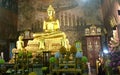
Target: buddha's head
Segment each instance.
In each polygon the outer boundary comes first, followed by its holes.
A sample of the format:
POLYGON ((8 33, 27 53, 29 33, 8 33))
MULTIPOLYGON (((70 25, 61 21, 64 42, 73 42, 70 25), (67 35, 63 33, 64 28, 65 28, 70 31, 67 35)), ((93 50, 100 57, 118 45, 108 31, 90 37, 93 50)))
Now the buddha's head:
POLYGON ((18 39, 19 39, 20 42, 23 38, 24 37, 20 35, 18 39))
POLYGON ((53 5, 49 5, 48 10, 47 8, 48 16, 53 16, 55 13, 55 11, 53 7, 51 6, 53 5))

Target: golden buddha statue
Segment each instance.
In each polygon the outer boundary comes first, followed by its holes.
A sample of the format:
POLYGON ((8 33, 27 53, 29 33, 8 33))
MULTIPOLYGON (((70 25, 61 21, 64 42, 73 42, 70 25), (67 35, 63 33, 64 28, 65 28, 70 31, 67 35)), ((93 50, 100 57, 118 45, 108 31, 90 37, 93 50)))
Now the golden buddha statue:
POLYGON ((55 18, 55 11, 53 7, 51 6, 53 5, 49 5, 48 9, 47 10, 48 17, 43 23, 43 29, 44 33, 39 34, 41 33, 34 33, 33 36, 35 38, 39 38, 37 37, 42 38, 53 38, 58 36, 65 37, 66 36, 65 33, 64 34, 61 30, 60 32, 59 20, 55 18))
POLYGON ((17 53, 22 50, 24 50, 24 45, 23 36, 20 35, 18 38, 18 42, 17 40, 16 45, 17 48, 13 48, 12 50, 13 56, 16 52, 17 53))
POLYGON ((59 20, 55 19, 55 10, 54 9, 50 4, 47 10, 48 16, 48 17, 46 21, 45 22, 44 20, 43 29, 45 32, 49 32, 58 31, 60 28, 59 24, 59 20))
POLYGON ((69 42, 67 38, 66 39, 66 34, 64 32, 60 31, 59 20, 55 18, 55 11, 53 7, 51 6, 53 5, 49 5, 48 10, 47 8, 48 17, 43 23, 43 32, 41 33, 34 33, 33 36, 34 39, 29 41, 28 42, 26 49, 29 50, 31 49, 32 51, 34 48, 34 52, 36 50, 44 50, 55 51, 53 52, 58 51, 58 48, 59 50, 61 46, 64 46, 68 49, 69 46, 70 48, 69 43, 69 42))
POLYGON ((22 50, 24 46, 23 36, 19 36, 18 40, 16 44, 16 46, 18 50, 22 50))
POLYGON ((18 42, 17 40, 16 45, 17 48, 13 48, 12 51, 13 56, 12 57, 10 61, 8 62, 11 63, 15 63, 15 56, 17 58, 15 55, 15 53, 19 53, 21 51, 25 50, 24 47, 23 35, 22 37, 21 34, 18 38, 18 42))

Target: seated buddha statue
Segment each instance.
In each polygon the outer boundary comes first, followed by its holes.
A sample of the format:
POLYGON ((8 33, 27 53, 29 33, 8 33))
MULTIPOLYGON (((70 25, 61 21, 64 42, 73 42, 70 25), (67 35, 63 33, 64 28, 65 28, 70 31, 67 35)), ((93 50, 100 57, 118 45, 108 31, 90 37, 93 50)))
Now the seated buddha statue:
POLYGON ((44 32, 40 34, 39 33, 37 34, 38 33, 33 34, 34 39, 35 37, 46 38, 53 38, 57 36, 65 36, 65 35, 61 30, 60 32, 59 20, 55 18, 55 11, 53 7, 51 6, 53 5, 49 5, 48 9, 47 10, 48 17, 45 21, 44 19, 43 26, 43 30, 44 32))
POLYGON ((13 57, 14 59, 15 53, 19 53, 17 52, 24 50, 24 45, 23 36, 20 35, 18 38, 18 39, 16 43, 16 47, 18 48, 14 48, 12 49, 13 57))
POLYGON ((55 19, 55 12, 54 8, 50 5, 47 10, 48 16, 48 18, 44 21, 43 26, 44 33, 45 32, 51 32, 58 31, 60 28, 59 24, 59 20, 57 19, 55 19))
POLYGON ((16 41, 16 46, 18 50, 22 50, 24 46, 23 36, 19 36, 17 43, 16 41))
MULTIPOLYGON (((51 6, 53 5, 49 5, 48 9, 47 10, 48 17, 45 21, 44 19, 43 26, 43 32, 37 33, 33 33, 33 38, 34 38, 31 42, 34 43, 39 46, 37 47, 33 47, 36 48, 36 51, 38 47, 38 50, 48 50, 53 51, 53 53, 57 50, 62 46, 66 46, 64 47, 68 48, 68 44, 69 44, 67 37, 66 39, 66 34, 64 32, 60 31, 60 29, 59 20, 55 18, 55 11, 53 7, 51 6)), ((32 51, 33 49, 31 47, 33 46, 36 46, 34 45, 31 46, 31 44, 29 44, 30 42, 29 43, 28 41, 28 45, 29 49, 28 50, 30 50, 30 47, 31 49, 32 51)))

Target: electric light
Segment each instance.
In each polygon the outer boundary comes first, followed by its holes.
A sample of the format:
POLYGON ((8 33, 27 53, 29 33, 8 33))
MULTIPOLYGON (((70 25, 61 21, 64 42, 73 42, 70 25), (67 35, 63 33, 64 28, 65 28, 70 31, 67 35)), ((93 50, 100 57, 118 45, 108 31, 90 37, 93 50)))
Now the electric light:
POLYGON ((109 52, 106 48, 105 50, 104 48, 103 53, 108 54, 109 52))

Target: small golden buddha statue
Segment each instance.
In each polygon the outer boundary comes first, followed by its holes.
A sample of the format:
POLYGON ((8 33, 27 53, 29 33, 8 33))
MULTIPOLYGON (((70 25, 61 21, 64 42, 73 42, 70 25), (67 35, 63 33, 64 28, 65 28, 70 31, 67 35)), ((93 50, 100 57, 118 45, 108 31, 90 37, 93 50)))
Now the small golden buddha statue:
POLYGON ((48 16, 47 20, 45 20, 43 26, 43 30, 46 32, 51 32, 56 31, 60 29, 59 22, 59 20, 55 19, 55 10, 54 9, 50 4, 47 10, 48 16))
POLYGON ((17 50, 22 50, 24 46, 23 36, 19 36, 18 40, 16 44, 17 50))
MULTIPOLYGON (((21 34, 18 38, 18 42, 17 40, 16 45, 17 48, 13 48, 12 51, 13 55, 11 61, 10 59, 9 63, 15 63, 14 57, 15 59, 15 53, 19 53, 19 51, 25 50, 24 47, 23 35, 22 37, 21 34)), ((17 57, 16 56, 16 58, 17 58, 17 57)))

